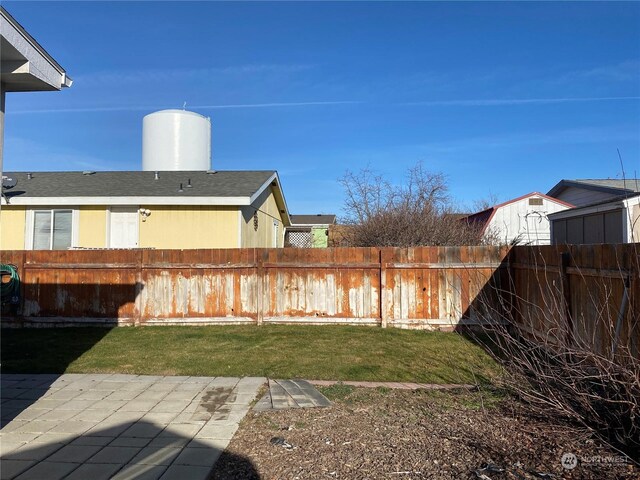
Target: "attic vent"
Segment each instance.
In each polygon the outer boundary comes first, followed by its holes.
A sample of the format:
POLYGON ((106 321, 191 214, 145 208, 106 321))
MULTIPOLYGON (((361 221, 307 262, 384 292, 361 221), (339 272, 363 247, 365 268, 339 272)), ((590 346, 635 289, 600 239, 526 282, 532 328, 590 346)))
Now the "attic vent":
POLYGON ((529 205, 532 206, 542 206, 543 204, 543 199, 541 198, 530 198, 528 202, 529 205))

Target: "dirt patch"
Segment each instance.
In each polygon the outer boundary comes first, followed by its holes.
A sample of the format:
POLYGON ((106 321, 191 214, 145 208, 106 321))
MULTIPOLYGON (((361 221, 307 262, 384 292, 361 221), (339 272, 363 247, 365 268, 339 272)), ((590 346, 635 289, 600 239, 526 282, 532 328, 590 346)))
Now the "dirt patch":
POLYGON ((629 463, 621 463, 623 458, 567 425, 557 424, 528 415, 521 405, 510 399, 499 398, 479 392, 434 392, 334 387, 331 391, 325 392, 334 402, 332 407, 320 409, 303 409, 249 413, 216 466, 212 479, 305 479, 328 478, 353 479, 410 479, 425 478, 448 479, 508 479, 561 478, 573 479, 638 478, 640 470, 629 463), (259 473, 259 478, 234 461, 232 454, 248 458, 259 473), (579 464, 571 470, 563 468, 560 462, 564 453, 574 453, 579 464))

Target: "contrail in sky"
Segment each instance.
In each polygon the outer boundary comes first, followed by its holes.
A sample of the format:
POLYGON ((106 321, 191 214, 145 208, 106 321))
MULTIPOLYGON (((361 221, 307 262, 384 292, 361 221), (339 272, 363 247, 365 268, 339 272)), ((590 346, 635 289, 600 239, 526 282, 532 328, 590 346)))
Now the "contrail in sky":
MULTIPOLYGON (((575 97, 551 98, 488 99, 452 100, 438 100, 395 103, 386 104, 392 106, 413 106, 436 107, 442 106, 477 107, 503 106, 537 104, 550 104, 611 101, 631 101, 640 100, 640 96, 626 96, 622 97, 575 97)), ((187 108, 204 110, 223 109, 272 108, 288 107, 321 106, 356 104, 374 104, 374 102, 354 101, 312 101, 310 102, 283 102, 240 104, 198 105, 187 105, 187 108)), ((16 115, 25 114, 72 113, 114 112, 133 111, 147 111, 151 112, 172 107, 144 106, 121 106, 119 107, 87 107, 51 109, 40 109, 22 110, 9 112, 16 115)), ((383 101, 378 105, 386 105, 383 101)))
MULTIPOLYGON (((337 105, 362 103, 355 101, 316 101, 314 102, 289 102, 267 103, 245 104, 198 105, 187 105, 187 109, 199 109, 203 110, 212 109, 231 109, 254 108, 265 108, 288 107, 337 105)), ((172 108, 166 106, 162 107, 154 106, 122 106, 120 107, 89 107, 50 109, 38 109, 15 111, 11 112, 11 114, 75 113, 110 112, 133 111, 148 111, 150 112, 163 109, 172 108)))
POLYGON ((504 99, 484 99, 428 101, 408 102, 398 104, 398 105, 415 106, 456 106, 469 107, 521 105, 530 104, 546 104, 559 103, 582 102, 612 101, 631 100, 640 100, 640 96, 627 96, 625 97, 576 97, 554 98, 504 99))

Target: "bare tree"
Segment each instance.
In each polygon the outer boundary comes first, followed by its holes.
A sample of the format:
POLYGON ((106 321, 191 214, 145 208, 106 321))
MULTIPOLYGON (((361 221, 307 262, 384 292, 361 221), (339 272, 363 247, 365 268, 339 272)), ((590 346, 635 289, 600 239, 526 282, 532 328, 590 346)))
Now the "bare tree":
POLYGON ((424 245, 466 245, 483 243, 479 229, 462 221, 451 206, 447 183, 443 173, 425 171, 421 162, 407 170, 405 181, 402 185, 393 185, 380 175, 368 168, 364 169, 357 173, 347 171, 340 180, 346 194, 344 223, 350 227, 344 230, 343 244, 353 246, 393 246, 404 247, 424 245))
POLYGON ((472 205, 473 212, 478 212, 483 211, 500 203, 499 197, 493 192, 489 192, 485 197, 475 200, 472 205))

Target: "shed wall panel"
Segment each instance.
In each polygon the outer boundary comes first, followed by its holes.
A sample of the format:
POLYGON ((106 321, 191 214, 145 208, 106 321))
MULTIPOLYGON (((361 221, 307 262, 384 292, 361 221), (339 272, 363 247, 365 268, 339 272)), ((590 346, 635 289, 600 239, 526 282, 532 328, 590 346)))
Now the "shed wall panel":
POLYGON ((604 213, 604 232, 605 242, 611 244, 624 242, 623 235, 623 210, 618 210, 616 211, 604 213))

